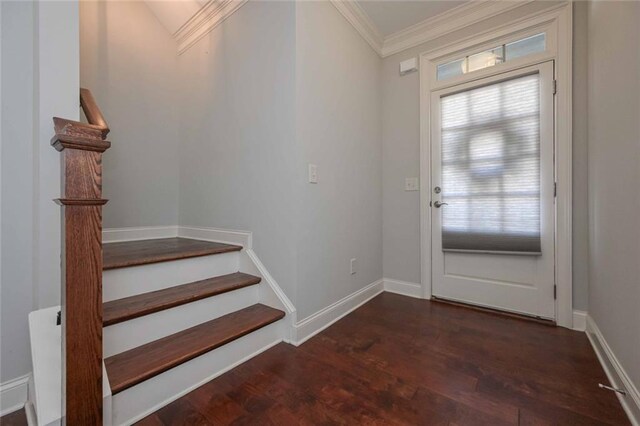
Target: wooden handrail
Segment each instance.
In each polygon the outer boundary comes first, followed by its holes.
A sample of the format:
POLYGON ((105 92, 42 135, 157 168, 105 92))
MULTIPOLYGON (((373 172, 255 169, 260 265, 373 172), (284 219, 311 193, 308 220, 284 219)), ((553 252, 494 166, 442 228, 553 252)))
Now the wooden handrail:
POLYGON ((63 366, 64 423, 71 425, 101 425, 103 417, 102 368, 102 207, 107 201, 102 198, 102 153, 111 146, 105 139, 109 129, 89 90, 81 89, 81 103, 90 124, 54 117, 55 136, 51 140, 51 145, 63 154, 61 198, 55 201, 63 207, 62 236, 62 310, 63 366))
POLYGON ((87 118, 88 123, 76 121, 55 117, 53 119, 56 134, 63 134, 80 136, 92 139, 105 139, 110 130, 107 123, 102 114, 91 92, 88 89, 80 88, 80 104, 87 118))
POLYGON ((80 92, 80 102, 86 117, 89 123, 102 131, 102 136, 105 137, 110 131, 106 121, 103 116, 91 92, 87 89, 81 87, 80 92))

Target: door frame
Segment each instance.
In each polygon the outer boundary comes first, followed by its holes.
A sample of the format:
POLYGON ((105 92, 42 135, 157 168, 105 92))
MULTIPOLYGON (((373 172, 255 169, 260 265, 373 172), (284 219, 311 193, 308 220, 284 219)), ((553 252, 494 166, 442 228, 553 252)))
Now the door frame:
POLYGON ((420 54, 420 189, 421 285, 423 298, 430 299, 432 295, 431 268, 431 193, 431 91, 487 77, 550 60, 554 60, 554 76, 557 86, 557 92, 554 99, 555 112, 554 123, 555 146, 554 151, 554 170, 557 189, 555 201, 555 250, 556 324, 573 329, 572 281, 572 4, 568 2, 554 5, 545 10, 495 28, 420 54), (542 32, 546 33, 546 52, 534 54, 443 81, 436 81, 436 65, 510 41, 542 32))

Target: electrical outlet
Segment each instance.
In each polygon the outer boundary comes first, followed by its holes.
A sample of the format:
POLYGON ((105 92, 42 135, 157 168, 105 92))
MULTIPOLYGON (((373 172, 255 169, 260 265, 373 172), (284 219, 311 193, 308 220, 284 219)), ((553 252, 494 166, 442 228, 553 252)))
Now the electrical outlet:
POLYGON ((317 165, 313 164, 309 164, 308 167, 308 179, 309 183, 317 184, 318 182, 317 167, 317 165))
POLYGON ((405 191, 417 191, 419 188, 418 178, 417 177, 414 177, 410 178, 406 178, 405 181, 405 191))
POLYGON ((352 258, 350 261, 350 274, 352 275, 356 273, 356 258, 352 258))

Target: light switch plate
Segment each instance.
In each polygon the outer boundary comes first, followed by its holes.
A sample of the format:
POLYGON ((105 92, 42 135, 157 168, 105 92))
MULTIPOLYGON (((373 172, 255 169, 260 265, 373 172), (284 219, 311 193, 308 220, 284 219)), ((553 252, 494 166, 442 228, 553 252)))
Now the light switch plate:
POLYGON ((313 164, 309 164, 308 167, 308 179, 309 183, 316 184, 318 183, 317 166, 318 165, 313 164))
POLYGON ((350 274, 352 275, 356 273, 356 259, 354 258, 353 257, 350 261, 350 274))
POLYGON ((411 178, 406 178, 405 181, 405 191, 418 191, 419 189, 419 184, 418 179, 417 177, 413 177, 411 178))

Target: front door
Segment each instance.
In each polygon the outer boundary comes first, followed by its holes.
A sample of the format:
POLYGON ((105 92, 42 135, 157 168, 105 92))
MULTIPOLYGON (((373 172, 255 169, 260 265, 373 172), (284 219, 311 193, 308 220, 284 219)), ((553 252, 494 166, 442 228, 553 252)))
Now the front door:
POLYGON ((432 247, 432 292, 435 297, 549 319, 555 319, 554 272, 554 152, 553 61, 431 92, 432 247))

